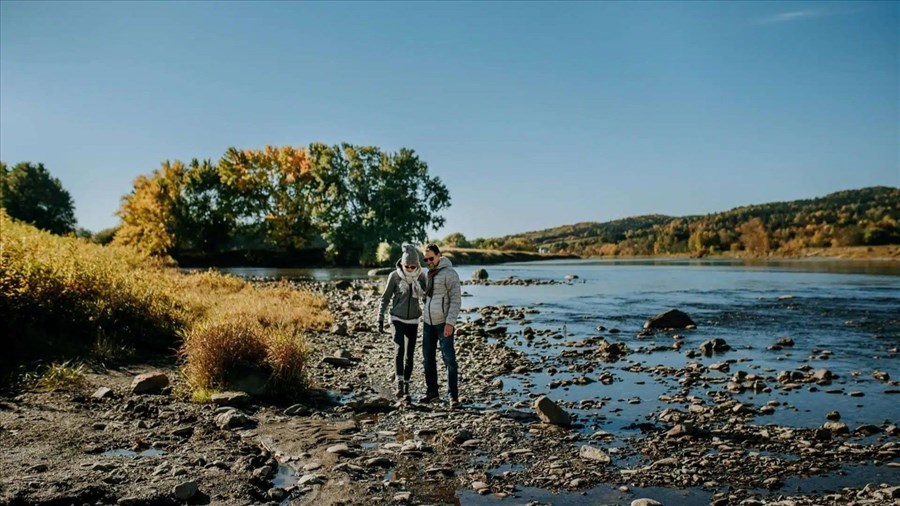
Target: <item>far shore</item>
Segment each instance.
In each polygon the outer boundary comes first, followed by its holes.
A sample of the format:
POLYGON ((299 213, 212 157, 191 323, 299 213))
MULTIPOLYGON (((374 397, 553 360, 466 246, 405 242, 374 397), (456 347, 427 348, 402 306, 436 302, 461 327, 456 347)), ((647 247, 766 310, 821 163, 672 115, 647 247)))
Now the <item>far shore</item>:
MULTIPOLYGON (((794 252, 773 251, 765 255, 752 255, 745 252, 722 252, 700 255, 687 253, 651 255, 616 255, 582 256, 564 253, 543 253, 523 251, 494 250, 447 247, 442 249, 455 265, 491 265, 503 263, 531 262, 553 260, 601 260, 708 259, 759 260, 806 260, 817 259, 824 260, 900 262, 900 245, 877 246, 807 248, 794 252)), ((179 267, 186 268, 233 267, 261 267, 274 268, 319 267, 323 268, 338 267, 327 263, 322 256, 308 253, 289 255, 262 254, 258 252, 243 254, 232 252, 228 255, 221 255, 214 258, 191 255, 176 256, 179 267)))

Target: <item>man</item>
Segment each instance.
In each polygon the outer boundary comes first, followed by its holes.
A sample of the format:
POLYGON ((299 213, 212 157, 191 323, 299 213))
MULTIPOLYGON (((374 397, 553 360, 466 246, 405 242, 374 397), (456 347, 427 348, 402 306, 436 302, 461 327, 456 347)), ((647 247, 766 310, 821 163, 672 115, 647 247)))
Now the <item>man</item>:
POLYGON ((423 351, 426 386, 426 396, 420 401, 427 404, 439 398, 436 362, 436 349, 439 343, 444 364, 447 370, 450 401, 450 409, 460 408, 458 389, 458 372, 454 344, 454 330, 461 305, 461 297, 460 280, 449 259, 442 257, 439 247, 431 243, 425 249, 425 260, 429 269, 427 275, 422 347, 423 351))

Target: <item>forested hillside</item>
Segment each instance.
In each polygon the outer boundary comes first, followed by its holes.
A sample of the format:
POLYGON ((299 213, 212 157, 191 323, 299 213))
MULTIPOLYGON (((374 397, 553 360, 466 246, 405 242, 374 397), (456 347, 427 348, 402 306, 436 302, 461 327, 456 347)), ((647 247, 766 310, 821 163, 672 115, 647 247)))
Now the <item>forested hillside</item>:
POLYGON ((807 247, 826 247, 900 244, 900 189, 892 187, 872 187, 833 193, 820 198, 745 206, 710 215, 675 217, 652 215, 633 217, 601 223, 589 222, 497 238, 479 239, 468 242, 471 247, 576 254, 582 256, 685 254, 702 255, 726 251, 739 252, 749 255, 763 255, 773 252, 789 254, 807 247))

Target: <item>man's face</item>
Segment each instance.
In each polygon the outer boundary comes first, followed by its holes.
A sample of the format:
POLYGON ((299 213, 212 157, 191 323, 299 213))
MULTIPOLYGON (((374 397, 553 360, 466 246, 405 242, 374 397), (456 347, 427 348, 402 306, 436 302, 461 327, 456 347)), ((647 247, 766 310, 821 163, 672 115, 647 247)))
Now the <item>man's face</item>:
POLYGON ((440 259, 441 254, 436 254, 429 250, 426 250, 425 255, 425 260, 429 268, 432 268, 436 266, 440 259))

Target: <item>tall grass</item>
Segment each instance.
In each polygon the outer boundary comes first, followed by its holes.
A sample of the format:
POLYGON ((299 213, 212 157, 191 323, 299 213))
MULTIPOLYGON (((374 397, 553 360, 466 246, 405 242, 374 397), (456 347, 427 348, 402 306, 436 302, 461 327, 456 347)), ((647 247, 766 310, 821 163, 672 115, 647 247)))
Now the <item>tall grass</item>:
POLYGON ((161 261, 124 247, 95 245, 78 238, 55 236, 10 218, 0 209, 0 316, 7 330, 0 339, 0 375, 6 376, 19 365, 42 361, 47 363, 64 358, 117 360, 140 358, 146 354, 178 350, 190 387, 197 390, 224 388, 229 368, 239 362, 251 362, 271 374, 270 386, 273 393, 296 393, 305 387, 305 371, 309 348, 302 334, 308 330, 325 328, 332 322, 324 298, 292 289, 284 284, 265 287, 254 286, 234 277, 211 272, 184 274, 161 261))

